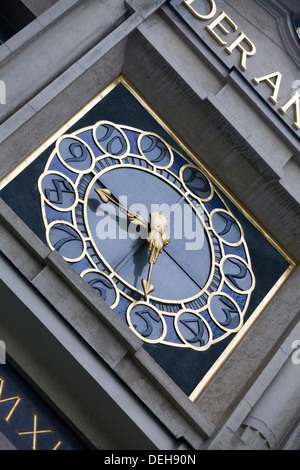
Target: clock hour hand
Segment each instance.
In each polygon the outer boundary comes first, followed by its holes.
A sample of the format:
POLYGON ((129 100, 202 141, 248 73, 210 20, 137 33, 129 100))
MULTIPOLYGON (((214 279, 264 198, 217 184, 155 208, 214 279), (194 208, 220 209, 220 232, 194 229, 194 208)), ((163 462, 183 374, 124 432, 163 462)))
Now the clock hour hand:
POLYGON ((147 240, 148 244, 148 248, 150 252, 148 263, 149 263, 149 267, 147 279, 142 279, 142 284, 144 292, 146 298, 154 289, 154 285, 150 282, 153 266, 156 262, 160 253, 163 251, 164 246, 170 242, 170 238, 168 234, 164 231, 167 226, 167 221, 164 215, 160 212, 154 212, 150 214, 150 229, 147 240))
POLYGON ((139 214, 127 208, 123 205, 116 199, 112 196, 111 192, 106 188, 105 187, 103 188, 96 188, 95 191, 102 201, 102 202, 107 203, 110 201, 118 207, 119 207, 122 212, 126 215, 128 220, 134 224, 142 226, 147 229, 149 228, 149 225, 143 217, 139 214))

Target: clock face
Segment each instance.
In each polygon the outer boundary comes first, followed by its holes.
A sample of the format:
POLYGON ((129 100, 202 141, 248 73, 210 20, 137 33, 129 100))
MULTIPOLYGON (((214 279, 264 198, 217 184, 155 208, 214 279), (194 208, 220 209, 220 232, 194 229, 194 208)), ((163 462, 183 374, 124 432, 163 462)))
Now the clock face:
POLYGON ((98 294, 123 320, 134 333, 147 343, 158 343, 180 348, 188 348, 198 351, 204 350, 241 329, 255 283, 249 254, 242 227, 226 205, 220 193, 205 173, 156 134, 107 121, 100 122, 59 138, 38 183, 47 241, 51 248, 57 250, 98 294), (155 263, 150 263, 149 238, 151 217, 155 213, 161 213, 166 221, 169 243, 164 245, 155 263), (128 217, 128 210, 141 216, 146 226, 137 223, 128 217), (142 282, 151 276, 152 291, 145 291, 142 282), (110 199, 102 200, 96 191, 109 190, 110 199))

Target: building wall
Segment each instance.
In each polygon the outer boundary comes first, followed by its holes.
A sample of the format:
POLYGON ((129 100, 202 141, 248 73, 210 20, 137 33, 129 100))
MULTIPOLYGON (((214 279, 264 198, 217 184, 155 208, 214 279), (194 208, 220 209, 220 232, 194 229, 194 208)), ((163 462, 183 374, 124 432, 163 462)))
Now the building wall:
MULTIPOLYGON (((299 110, 292 104, 284 115, 280 110, 294 95, 296 81, 300 80, 299 63, 299 41, 292 23, 292 14, 299 14, 297 2, 253 0, 246 2, 216 0, 217 13, 207 20, 199 19, 180 1, 113 0, 59 0, 43 12, 37 9, 36 2, 25 2, 37 18, 0 47, 0 78, 6 84, 6 104, 0 104, 1 132, 0 178, 12 179, 16 168, 53 133, 120 74, 124 74, 149 103, 278 242, 298 263, 300 256, 299 127, 299 110), (243 46, 250 51, 255 43, 256 55, 246 57, 246 71, 241 65, 241 52, 236 46, 229 55, 225 50, 237 37, 243 31, 251 42, 243 46), (223 10, 237 26, 236 32, 227 21, 228 36, 217 25, 213 31, 223 40, 222 44, 206 28, 223 10), (257 84, 252 80, 280 71, 282 77, 276 105, 269 98, 275 90, 264 80, 257 84)), ((140 341, 118 321, 111 322, 111 310, 101 302, 62 258, 43 244, 2 199, 0 205, 3 295, 9 300, 1 316, 1 338, 5 341, 9 358, 20 370, 93 447, 100 448, 134 448, 251 449, 299 448, 299 366, 295 360, 295 341, 300 340, 299 321, 300 305, 299 282, 300 272, 298 266, 267 305, 262 314, 194 403, 181 391, 145 352, 140 341), (32 331, 39 331, 56 361, 44 352, 40 341, 34 340, 32 331), (83 386, 77 392, 72 385, 79 377, 83 386), (108 424, 111 416, 118 416, 118 426, 108 424), (26 325, 22 323, 20 314, 26 308, 26 325), (121 431, 125 423, 131 433, 121 431), (59 360, 64 364, 63 373, 58 366, 59 360), (57 310, 67 322, 61 322, 57 310), (99 408, 99 396, 104 402, 99 408)), ((196 11, 208 15, 211 10, 209 2, 192 3, 196 11)))

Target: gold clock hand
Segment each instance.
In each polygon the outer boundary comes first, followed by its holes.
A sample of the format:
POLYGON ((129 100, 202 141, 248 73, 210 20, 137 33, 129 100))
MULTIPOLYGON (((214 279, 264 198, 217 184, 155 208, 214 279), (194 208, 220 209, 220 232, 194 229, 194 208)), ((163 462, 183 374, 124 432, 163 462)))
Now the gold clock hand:
POLYGON ((144 292, 145 297, 146 297, 155 289, 153 283, 152 285, 150 281, 152 272, 153 264, 153 262, 149 262, 149 267, 147 279, 142 279, 142 284, 144 292))
POLYGON ((144 291, 145 298, 154 290, 154 285, 150 281, 152 273, 153 266, 156 262, 160 253, 163 251, 164 246, 170 242, 170 236, 164 231, 167 225, 167 221, 164 215, 160 212, 154 212, 150 214, 150 231, 147 240, 148 244, 148 248, 150 252, 149 261, 148 259, 149 266, 147 280, 142 278, 142 284, 144 291))
POLYGON ((150 230, 147 237, 148 247, 150 254, 148 261, 149 267, 147 279, 141 279, 145 297, 147 297, 154 289, 154 285, 150 282, 153 266, 156 262, 160 253, 163 251, 164 246, 170 242, 170 236, 164 231, 167 225, 167 221, 164 215, 160 212, 154 212, 150 214, 150 224, 137 213, 125 207, 116 199, 112 196, 111 191, 104 187, 105 188, 96 188, 95 191, 102 201, 105 203, 111 202, 120 208, 120 209, 127 217, 129 221, 142 226, 148 230, 150 225, 150 230))
POLYGON ((103 202, 106 203, 111 202, 120 208, 120 209, 127 217, 129 221, 136 224, 136 225, 140 225, 147 229, 149 228, 149 225, 144 218, 137 213, 127 208, 118 201, 117 199, 113 198, 111 193, 108 189, 104 187, 105 188, 96 188, 95 191, 103 202))

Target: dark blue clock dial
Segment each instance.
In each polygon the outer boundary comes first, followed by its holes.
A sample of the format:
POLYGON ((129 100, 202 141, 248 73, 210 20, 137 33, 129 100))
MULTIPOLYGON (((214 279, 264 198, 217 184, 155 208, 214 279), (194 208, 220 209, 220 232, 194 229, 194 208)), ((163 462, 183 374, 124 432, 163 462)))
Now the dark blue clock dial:
POLYGON ((100 175, 91 185, 88 198, 87 211, 88 225, 96 247, 99 253, 107 262, 114 272, 137 290, 142 290, 141 280, 147 276, 148 265, 147 234, 134 230, 130 232, 130 225, 127 221, 126 217, 120 210, 116 213, 114 205, 102 203, 96 195, 95 189, 105 184, 119 200, 126 200, 128 207, 140 209, 146 219, 155 208, 160 208, 169 222, 168 227, 171 239, 170 243, 159 257, 153 275, 153 282, 155 286, 154 297, 165 300, 180 300, 194 297, 203 289, 208 281, 212 268, 212 256, 210 242, 203 223, 196 210, 176 187, 167 183, 165 179, 156 175, 151 171, 124 165, 118 165, 100 175))
POLYGON ((217 189, 206 174, 196 165, 188 161, 158 135, 106 121, 102 121, 59 139, 39 180, 39 187, 48 243, 62 255, 110 307, 114 309, 134 333, 146 342, 163 344, 202 351, 241 328, 255 282, 250 259, 242 228, 226 205, 217 189), (151 214, 161 212, 168 224, 166 229, 170 240, 163 248, 151 270, 152 290, 145 291, 142 284, 147 278, 150 264, 148 239, 151 214), (141 226, 128 218, 126 210, 120 210, 120 205, 143 217, 145 225, 141 226), (109 190, 112 199, 102 201, 95 189, 109 190))

